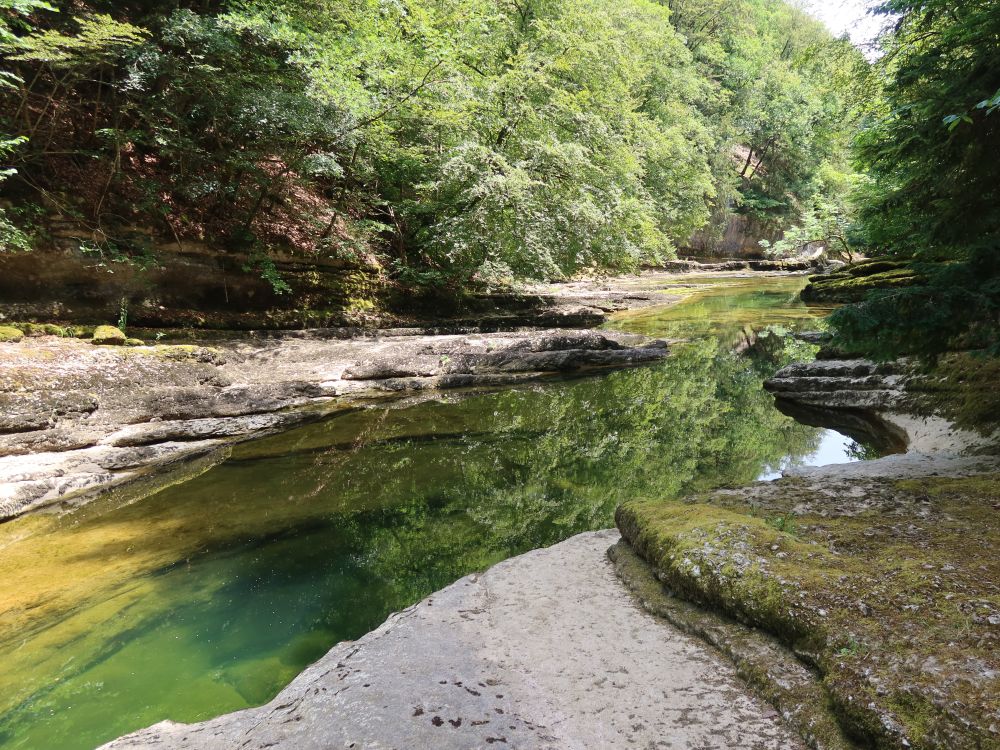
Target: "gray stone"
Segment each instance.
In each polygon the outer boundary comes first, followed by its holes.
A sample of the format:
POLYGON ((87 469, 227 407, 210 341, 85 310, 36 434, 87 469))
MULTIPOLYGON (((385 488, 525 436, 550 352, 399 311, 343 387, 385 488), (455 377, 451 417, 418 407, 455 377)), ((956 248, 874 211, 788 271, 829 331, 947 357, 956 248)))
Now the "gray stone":
POLYGON ((114 470, 95 470, 92 449, 151 447, 173 443, 215 441, 219 445, 294 426, 321 415, 334 397, 369 398, 455 388, 496 388, 583 369, 631 367, 664 358, 670 353, 665 343, 630 334, 591 331, 527 330, 503 333, 431 335, 412 330, 367 332, 334 330, 233 338, 212 348, 185 346, 135 347, 93 347, 74 339, 47 338, 0 351, 0 517, 10 517, 54 503, 79 503, 160 463, 160 451, 132 452, 125 458, 103 455, 100 465, 114 470))
POLYGON ((105 745, 105 750, 140 748, 325 750, 329 748, 433 748, 439 750, 499 747, 530 749, 666 748, 716 750, 787 750, 804 747, 771 709, 746 692, 733 668, 699 642, 641 609, 618 581, 605 551, 620 538, 614 530, 581 535, 556 546, 509 560, 480 575, 468 576, 389 620, 357 642, 341 643, 299 676, 269 704, 190 726, 164 722, 105 745))

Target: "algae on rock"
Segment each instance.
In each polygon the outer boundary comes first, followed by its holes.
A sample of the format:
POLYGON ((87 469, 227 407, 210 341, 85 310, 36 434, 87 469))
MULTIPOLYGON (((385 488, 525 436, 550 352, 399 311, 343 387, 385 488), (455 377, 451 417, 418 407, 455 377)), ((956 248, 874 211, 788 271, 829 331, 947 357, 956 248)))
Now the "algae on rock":
POLYGON ((739 490, 721 490, 678 502, 634 502, 619 509, 616 518, 626 540, 653 566, 664 583, 684 597, 772 633, 820 671, 834 708, 850 733, 884 748, 1000 747, 1000 558, 1000 474, 954 479, 927 477, 905 481, 868 479, 826 480, 822 485, 795 477, 739 490))

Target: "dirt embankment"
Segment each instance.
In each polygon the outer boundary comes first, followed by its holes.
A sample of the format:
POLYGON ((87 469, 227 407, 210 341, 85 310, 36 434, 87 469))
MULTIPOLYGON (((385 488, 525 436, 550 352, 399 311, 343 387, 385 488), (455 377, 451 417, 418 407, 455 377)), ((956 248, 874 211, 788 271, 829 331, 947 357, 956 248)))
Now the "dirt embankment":
POLYGON ((253 256, 235 251, 223 252, 198 242, 186 241, 155 246, 150 257, 125 262, 81 250, 79 230, 71 225, 56 229, 52 247, 34 252, 0 254, 0 321, 89 325, 117 322, 125 315, 129 325, 154 328, 187 328, 203 330, 279 330, 345 326, 376 328, 438 325, 498 330, 520 326, 553 327, 593 327, 611 312, 664 301, 657 287, 664 277, 679 273, 807 272, 821 267, 819 258, 784 261, 722 261, 705 264, 683 260, 636 275, 564 284, 529 284, 494 292, 481 290, 458 294, 421 292, 394 282, 379 264, 359 258, 354 261, 276 250, 272 254, 275 275, 270 282, 262 276, 253 256))

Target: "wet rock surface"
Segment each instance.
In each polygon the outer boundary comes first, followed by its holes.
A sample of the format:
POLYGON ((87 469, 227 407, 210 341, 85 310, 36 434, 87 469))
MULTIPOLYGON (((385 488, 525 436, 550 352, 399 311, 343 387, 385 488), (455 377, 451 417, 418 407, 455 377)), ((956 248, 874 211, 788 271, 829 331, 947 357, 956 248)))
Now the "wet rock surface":
POLYGON ((78 340, 47 336, 1 345, 0 358, 0 520, 37 508, 83 502, 98 490, 133 479, 141 471, 150 470, 203 452, 211 440, 219 444, 289 427, 319 417, 338 400, 375 398, 431 389, 496 387, 538 378, 593 369, 636 366, 668 356, 667 343, 627 334, 581 330, 531 330, 506 333, 433 335, 409 331, 323 331, 219 340, 212 347, 184 346, 104 347, 78 340))
POLYGON ((469 576, 395 616, 359 641, 340 644, 302 674, 268 705, 189 726, 165 722, 112 742, 105 748, 188 748, 200 750, 239 748, 441 748, 662 748, 718 750, 793 750, 803 746, 774 712, 745 691, 732 668, 697 641, 643 611, 618 582, 605 551, 619 539, 616 531, 583 534, 556 546, 511 559, 479 575, 469 576))

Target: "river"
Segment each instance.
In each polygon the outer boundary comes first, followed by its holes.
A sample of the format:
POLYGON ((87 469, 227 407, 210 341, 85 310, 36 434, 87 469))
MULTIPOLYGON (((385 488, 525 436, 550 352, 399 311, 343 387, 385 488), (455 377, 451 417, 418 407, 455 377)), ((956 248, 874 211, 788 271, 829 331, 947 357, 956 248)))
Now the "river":
POLYGON ((689 282, 691 294, 682 304, 620 315, 610 326, 673 339, 687 339, 660 365, 489 393, 451 394, 413 405, 383 404, 341 410, 325 421, 236 447, 227 460, 194 477, 128 503, 113 497, 66 516, 34 516, 0 526, 0 726, 0 748, 85 750, 131 730, 168 718, 186 723, 265 702, 334 643, 361 636, 397 611, 466 574, 525 551, 555 543, 580 532, 612 526, 615 505, 635 497, 675 497, 687 492, 775 477, 790 466, 836 463, 870 456, 871 450, 833 432, 801 425, 777 412, 760 383, 804 347, 766 334, 747 355, 732 350, 751 330, 809 328, 822 311, 806 308, 797 298, 804 279, 783 277, 689 282))

